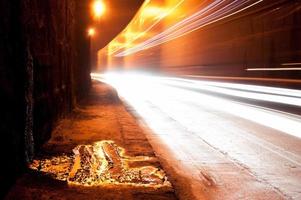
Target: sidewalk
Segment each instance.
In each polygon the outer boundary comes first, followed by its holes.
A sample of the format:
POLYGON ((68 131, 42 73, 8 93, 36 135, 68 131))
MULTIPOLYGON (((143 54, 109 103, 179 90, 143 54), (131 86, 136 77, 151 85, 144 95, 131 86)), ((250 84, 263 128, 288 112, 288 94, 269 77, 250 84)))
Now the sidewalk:
POLYGON ((176 199, 171 185, 154 153, 152 148, 146 138, 142 128, 140 128, 135 119, 128 113, 116 94, 115 90, 102 83, 94 82, 93 87, 90 94, 70 116, 70 117, 59 122, 52 134, 52 137, 48 143, 44 145, 41 153, 30 166, 29 172, 19 179, 6 198, 11 199, 83 199, 142 200, 150 199, 157 200, 172 200, 176 199))

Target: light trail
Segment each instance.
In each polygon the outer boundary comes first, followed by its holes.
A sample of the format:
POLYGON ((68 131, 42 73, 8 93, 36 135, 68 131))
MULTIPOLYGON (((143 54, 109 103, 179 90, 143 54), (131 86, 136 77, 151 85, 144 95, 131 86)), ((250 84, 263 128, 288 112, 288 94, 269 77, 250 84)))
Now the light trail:
POLYGON ((284 63, 281 65, 286 66, 299 65, 301 65, 301 63, 284 63))
POLYGON ((103 75, 99 74, 92 74, 93 78, 110 84, 116 88, 120 97, 127 102, 152 131, 148 137, 156 152, 168 163, 167 168, 171 168, 185 178, 185 183, 194 186, 191 192, 197 196, 201 196, 199 188, 205 187, 203 174, 205 174, 205 180, 213 180, 210 185, 217 185, 220 190, 217 196, 217 200, 221 193, 229 195, 223 199, 241 199, 234 195, 238 192, 243 192, 243 198, 250 199, 264 191, 264 199, 300 199, 301 153, 300 143, 301 133, 301 119, 300 115, 285 112, 256 105, 249 104, 249 100, 287 106, 291 106, 300 111, 300 105, 301 91, 274 87, 256 86, 243 84, 223 83, 215 81, 202 81, 183 78, 167 77, 135 73, 108 73, 103 75), (278 197, 267 195, 271 188, 276 189, 278 197), (240 100, 236 100, 239 95, 240 100))
MULTIPOLYGON (((158 24, 167 16, 171 13, 177 8, 185 1, 183 0, 181 0, 166 12, 163 13, 158 15, 159 16, 153 16, 155 17, 155 21, 152 23, 146 28, 144 26, 144 30, 139 33, 138 33, 133 37, 127 41, 125 42, 128 43, 132 43, 143 36, 144 35, 148 32, 150 31, 158 24)), ((148 8, 152 8, 151 7, 150 5, 149 7, 150 1, 146 1, 142 6, 137 18, 138 19, 144 18, 143 15, 143 10, 148 8)), ((110 51, 108 55, 112 55, 118 51, 123 48, 124 48, 128 47, 122 43, 122 45, 118 46, 114 49, 110 51)), ((129 28, 128 26, 122 33, 122 34, 126 34, 126 33, 129 28)))
POLYGON ((245 70, 247 71, 297 71, 301 70, 301 68, 291 68, 287 67, 289 68, 249 68, 245 70))
POLYGON ((198 89, 204 91, 206 91, 238 97, 242 97, 244 98, 270 102, 284 104, 288 105, 301 106, 301 102, 300 100, 301 96, 301 92, 298 90, 287 89, 270 87, 260 86, 256 86, 244 84, 220 83, 216 82, 204 81, 198 81, 176 78, 169 78, 160 82, 167 84, 180 87, 184 87, 190 89, 198 89))
POLYGON ((275 83, 273 84, 280 83, 287 83, 300 84, 301 82, 300 80, 296 79, 275 78, 269 78, 251 77, 244 77, 226 76, 210 76, 198 75, 194 75, 190 74, 192 75, 182 75, 183 77, 192 78, 211 80, 222 80, 235 81, 239 81, 258 82, 262 82, 275 83))
POLYGON ((127 56, 134 53, 156 46, 177 38, 181 37, 185 35, 201 28, 220 21, 235 15, 244 11, 264 1, 262 0, 253 2, 249 0, 235 0, 230 3, 224 0, 218 0, 220 1, 215 1, 210 4, 204 8, 188 17, 177 23, 171 27, 147 40, 131 48, 125 50, 115 55, 116 57, 120 57, 127 56))
POLYGON ((300 110, 301 104, 301 91, 289 89, 270 87, 246 85, 244 84, 235 84, 206 81, 199 81, 167 77, 151 76, 136 74, 122 74, 113 73, 104 75, 92 74, 93 79, 100 79, 110 84, 116 88, 120 95, 128 101, 135 107, 141 99, 145 99, 149 98, 152 100, 156 99, 157 102, 164 101, 164 96, 171 96, 180 101, 187 101, 205 106, 214 107, 216 110, 228 113, 232 115, 240 117, 294 136, 301 138, 301 121, 300 116, 292 115, 291 114, 241 103, 238 103, 231 100, 220 97, 209 95, 205 92, 208 92, 220 95, 228 95, 234 97, 239 97, 249 99, 286 105, 297 106, 300 110))

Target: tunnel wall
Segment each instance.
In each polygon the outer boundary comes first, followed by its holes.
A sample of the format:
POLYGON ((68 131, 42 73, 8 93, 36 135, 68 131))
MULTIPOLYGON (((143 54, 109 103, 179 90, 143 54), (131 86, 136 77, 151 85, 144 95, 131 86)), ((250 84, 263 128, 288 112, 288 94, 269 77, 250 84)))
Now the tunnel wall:
POLYGON ((1 133, 0 147, 2 152, 1 161, 1 170, 0 179, 2 186, 0 198, 18 175, 24 171, 26 163, 31 160, 42 144, 50 138, 51 131, 57 120, 67 115, 73 108, 78 100, 88 92, 90 87, 89 50, 89 42, 85 32, 88 21, 87 1, 67 0, 54 1, 50 0, 1 0, 0 5, 0 89, 2 102, 0 119, 1 133))
POLYGON ((23 2, 23 22, 29 47, 33 58, 34 96, 34 125, 35 143, 40 144, 46 141, 50 136, 50 131, 53 124, 57 119, 64 116, 64 114, 70 112, 76 101, 76 96, 82 96, 89 87, 90 82, 89 67, 89 45, 88 38, 84 37, 87 23, 86 17, 83 12, 86 11, 84 1, 67 0, 53 1, 37 1, 30 0, 23 2))
MULTIPOLYGON (((117 54, 121 51, 106 57, 110 62, 103 61, 109 49, 103 49, 99 51, 99 69, 113 69, 115 68, 156 70, 173 74, 188 75, 193 75, 217 77, 236 77, 282 79, 300 79, 301 76, 300 71, 251 71, 246 69, 263 68, 274 68, 297 67, 300 65, 290 65, 290 63, 300 63, 301 51, 300 39, 301 31, 301 0, 267 0, 260 3, 237 14, 215 22, 157 46, 142 50, 126 56, 122 57, 122 64, 119 63, 121 59, 117 54)), ((168 18, 165 18, 145 35, 152 35, 141 41, 147 41, 153 37, 158 35, 168 28, 170 23, 168 18)), ((131 24, 127 27, 135 30, 136 26, 131 24)), ((131 44, 135 47, 139 42, 131 44)), ((185 14, 185 10, 180 14, 185 14)))
POLYGON ((187 74, 207 76, 217 76, 263 78, 299 79, 301 75, 299 71, 247 71, 247 69, 264 68, 274 68, 297 67, 282 65, 289 63, 300 63, 301 49, 300 41, 301 29, 301 2, 297 0, 291 0, 287 1, 265 1, 261 6, 255 7, 225 20, 221 21, 165 44, 161 45, 160 66, 163 70, 174 72, 181 74, 187 74))

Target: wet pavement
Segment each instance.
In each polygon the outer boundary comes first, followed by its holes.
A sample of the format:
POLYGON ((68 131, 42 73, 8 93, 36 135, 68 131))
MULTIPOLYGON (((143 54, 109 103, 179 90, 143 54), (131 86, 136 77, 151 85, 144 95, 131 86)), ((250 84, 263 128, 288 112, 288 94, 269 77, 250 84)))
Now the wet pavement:
POLYGON ((20 178, 5 199, 115 199, 122 199, 126 200, 137 199, 172 200, 177 199, 171 184, 147 139, 144 132, 138 125, 136 119, 126 111, 125 107, 120 101, 115 91, 107 85, 94 82, 92 90, 89 96, 82 102, 79 105, 70 116, 65 119, 60 121, 55 129, 49 142, 45 144, 40 152, 29 166, 28 172, 20 178))

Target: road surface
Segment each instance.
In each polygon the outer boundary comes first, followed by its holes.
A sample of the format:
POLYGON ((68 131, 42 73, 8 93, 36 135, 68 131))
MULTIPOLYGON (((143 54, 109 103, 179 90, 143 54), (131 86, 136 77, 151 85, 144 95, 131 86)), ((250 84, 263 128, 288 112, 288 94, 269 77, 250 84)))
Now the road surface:
POLYGON ((93 78, 99 80, 107 82, 116 88, 119 94, 135 111, 151 130, 148 135, 150 142, 172 177, 174 185, 180 198, 187 199, 301 199, 301 119, 300 115, 301 101, 301 91, 288 89, 238 84, 222 83, 210 81, 201 81, 179 78, 139 75, 141 74, 109 74, 103 75, 93 74, 93 78))

